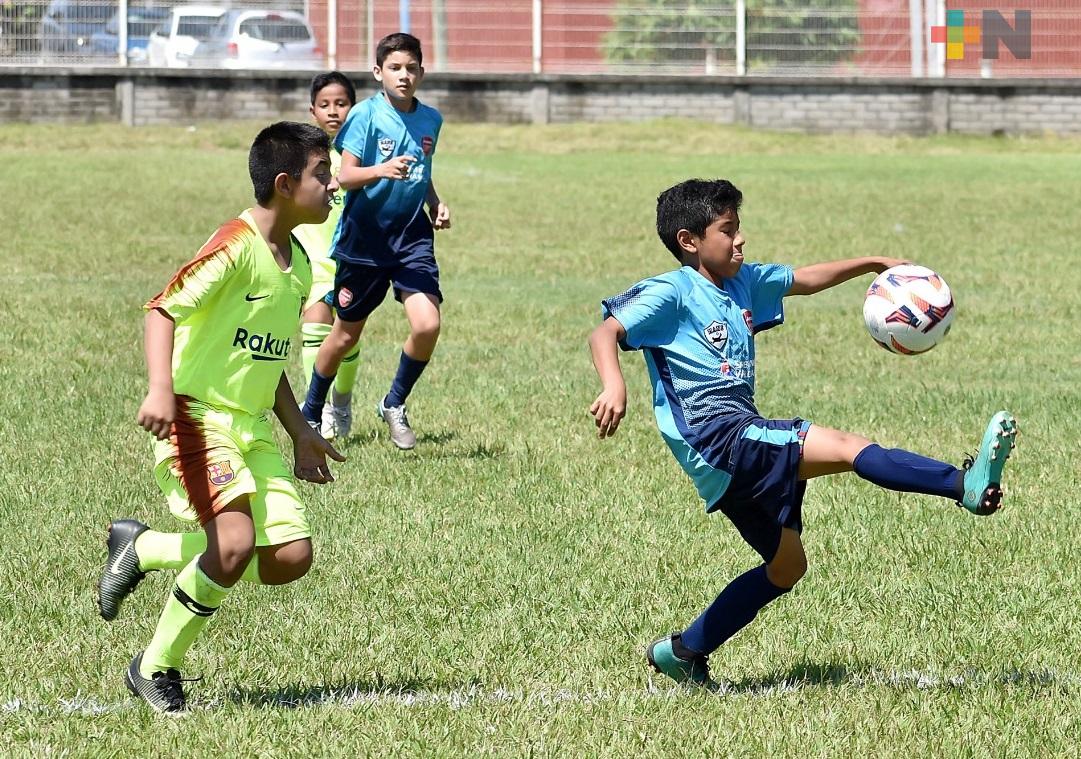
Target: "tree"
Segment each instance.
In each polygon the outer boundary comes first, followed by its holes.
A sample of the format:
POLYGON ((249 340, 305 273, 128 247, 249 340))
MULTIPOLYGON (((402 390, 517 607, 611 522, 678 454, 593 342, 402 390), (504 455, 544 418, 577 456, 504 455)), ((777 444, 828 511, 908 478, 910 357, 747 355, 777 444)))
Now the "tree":
MULTIPOLYGON (((614 29, 604 37, 605 58, 610 62, 652 64, 669 68, 688 64, 705 66, 707 60, 734 61, 736 40, 735 4, 718 5, 718 0, 619 0, 613 13, 614 29)), ((754 68, 832 63, 844 60, 854 53, 858 37, 855 0, 746 0, 747 63, 754 68)))

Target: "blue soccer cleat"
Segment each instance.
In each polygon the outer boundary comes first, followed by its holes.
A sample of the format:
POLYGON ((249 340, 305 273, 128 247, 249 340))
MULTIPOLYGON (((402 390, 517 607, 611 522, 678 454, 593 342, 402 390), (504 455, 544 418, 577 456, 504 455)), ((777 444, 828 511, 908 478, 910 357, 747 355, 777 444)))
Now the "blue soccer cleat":
POLYGON ((702 654, 691 659, 681 658, 674 653, 672 642, 676 633, 654 640, 647 648, 646 655, 648 663, 655 671, 668 677, 680 684, 699 687, 709 690, 716 690, 719 686, 710 676, 708 657, 702 654))
POLYGON ((1001 506, 1002 495, 1001 478, 1006 461, 1015 446, 1018 427, 1015 418, 1004 410, 994 415, 988 424, 976 458, 967 458, 964 464, 964 493, 959 505, 977 515, 983 516, 995 513, 1001 506))

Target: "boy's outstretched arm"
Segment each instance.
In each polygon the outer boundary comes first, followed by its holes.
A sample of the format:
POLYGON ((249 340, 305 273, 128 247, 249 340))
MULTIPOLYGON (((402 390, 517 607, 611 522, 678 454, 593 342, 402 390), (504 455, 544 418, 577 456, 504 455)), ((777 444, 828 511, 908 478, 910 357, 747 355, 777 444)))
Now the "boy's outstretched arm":
POLYGON ((326 460, 327 456, 339 462, 343 462, 347 459, 334 449, 333 446, 312 429, 301 413, 284 371, 279 380, 275 395, 274 413, 294 443, 294 474, 297 478, 311 482, 321 484, 335 481, 326 460))
POLYGON ((175 324, 172 318, 163 310, 155 308, 148 311, 145 320, 145 354, 148 371, 148 391, 138 411, 137 423, 161 441, 169 437, 171 425, 175 419, 176 407, 172 376, 172 360, 175 324))
POLYGON ((884 257, 863 257, 820 263, 801 267, 795 270, 793 282, 785 296, 814 294, 842 283, 860 275, 872 272, 879 273, 894 266, 909 263, 907 260, 884 257))
POLYGON ((347 150, 343 150, 340 169, 337 177, 339 186, 346 191, 355 190, 371 184, 381 179, 402 180, 408 179, 412 164, 416 162, 416 158, 409 155, 403 155, 392 158, 382 163, 371 166, 361 166, 360 158, 354 155, 347 150))
POLYGON ((602 383, 602 391, 590 408, 590 413, 594 416, 600 438, 613 436, 626 412, 626 388, 618 358, 618 343, 626 337, 626 332, 619 320, 609 317, 590 334, 589 342, 593 363, 602 383))

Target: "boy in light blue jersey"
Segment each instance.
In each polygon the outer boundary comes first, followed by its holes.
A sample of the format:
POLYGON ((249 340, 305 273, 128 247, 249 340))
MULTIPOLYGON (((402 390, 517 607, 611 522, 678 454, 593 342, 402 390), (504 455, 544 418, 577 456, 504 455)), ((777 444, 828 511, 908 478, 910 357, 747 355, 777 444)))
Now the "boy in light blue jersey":
POLYGON ((862 274, 882 271, 904 261, 879 257, 834 261, 794 269, 778 264, 744 263, 738 213, 743 194, 728 181, 688 180, 661 193, 657 206, 657 232, 683 268, 641 281, 623 294, 603 301, 603 323, 591 333, 590 348, 604 388, 591 407, 601 438, 614 434, 626 410, 626 391, 616 347, 644 352, 653 390, 655 415, 663 438, 694 483, 709 512, 720 510, 764 562, 733 580, 701 615, 681 632, 657 639, 646 650, 651 667, 679 682, 712 687, 707 657, 752 620, 764 606, 790 590, 807 569, 801 538, 803 498, 807 479, 849 471, 886 489, 947 497, 978 516, 994 513, 1002 503, 1001 474, 1016 437, 1016 421, 1006 412, 997 412, 988 424, 978 455, 960 468, 900 449, 885 449, 860 436, 816 425, 802 419, 764 419, 755 407, 755 334, 784 322, 783 297, 818 293, 862 274))
POLYGON ((337 263, 334 298, 336 319, 316 358, 303 413, 312 425, 319 422, 329 388, 343 358, 355 347, 369 315, 379 306, 391 286, 402 303, 410 328, 390 390, 378 405, 378 413, 388 425, 392 442, 400 449, 412 449, 417 441, 407 419, 405 402, 433 354, 441 327, 439 273, 434 254, 434 230, 450 228, 450 209, 440 200, 432 180, 432 163, 442 123, 440 112, 419 102, 413 95, 423 76, 422 55, 419 39, 402 33, 386 36, 377 46, 374 76, 382 85, 380 92, 353 107, 335 141, 343 156, 338 181, 347 191, 344 208, 334 239, 332 257, 337 263))

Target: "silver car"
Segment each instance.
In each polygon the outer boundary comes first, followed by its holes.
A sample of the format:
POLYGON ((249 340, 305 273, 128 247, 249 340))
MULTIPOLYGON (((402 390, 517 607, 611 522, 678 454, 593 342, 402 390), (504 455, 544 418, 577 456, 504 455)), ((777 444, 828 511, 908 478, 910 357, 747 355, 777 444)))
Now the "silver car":
POLYGON ((322 68, 325 64, 325 57, 306 18, 299 13, 291 11, 244 9, 233 9, 222 16, 209 39, 200 43, 189 60, 192 66, 237 69, 289 68, 322 68))

